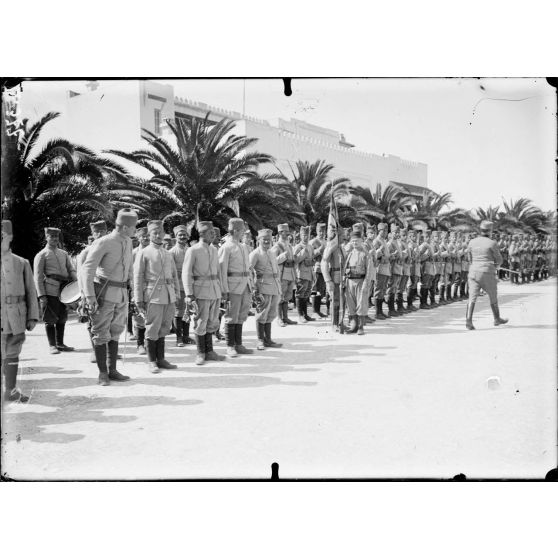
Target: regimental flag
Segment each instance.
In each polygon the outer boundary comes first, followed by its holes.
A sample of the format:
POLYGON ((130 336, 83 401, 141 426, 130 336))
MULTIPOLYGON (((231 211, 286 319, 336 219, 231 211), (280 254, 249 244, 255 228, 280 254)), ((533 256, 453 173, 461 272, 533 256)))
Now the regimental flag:
POLYGON ((335 237, 328 242, 330 249, 335 249, 339 247, 338 237, 339 238, 338 232, 340 225, 339 221, 338 212, 335 200, 333 194, 333 185, 331 182, 330 201, 330 209, 328 219, 328 239, 332 228, 336 231, 335 237))

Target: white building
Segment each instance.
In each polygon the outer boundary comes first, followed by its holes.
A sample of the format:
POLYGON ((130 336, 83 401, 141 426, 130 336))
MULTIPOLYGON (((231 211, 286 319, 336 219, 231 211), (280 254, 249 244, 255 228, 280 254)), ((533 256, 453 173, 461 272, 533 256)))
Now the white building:
POLYGON ((255 150, 273 155, 279 168, 289 174, 289 165, 298 160, 313 162, 321 158, 334 166, 333 177, 348 177, 354 184, 375 190, 378 183, 384 188, 393 183, 405 188, 409 195, 423 199, 431 193, 427 184, 427 164, 405 160, 395 155, 379 155, 358 150, 338 131, 318 126, 296 119, 267 121, 251 117, 200 102, 176 97, 172 86, 149 81, 122 81, 88 82, 87 86, 68 90, 63 101, 62 115, 53 125, 58 134, 99 151, 106 149, 132 150, 144 147, 142 128, 159 135, 165 134, 165 120, 176 118, 204 118, 209 111, 212 122, 228 117, 237 121, 236 133, 258 138, 255 150))

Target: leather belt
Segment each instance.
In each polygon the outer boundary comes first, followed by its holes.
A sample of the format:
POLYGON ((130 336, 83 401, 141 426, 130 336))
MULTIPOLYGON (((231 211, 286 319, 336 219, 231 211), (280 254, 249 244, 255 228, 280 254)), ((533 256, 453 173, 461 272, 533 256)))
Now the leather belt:
POLYGON ((285 267, 290 268, 294 267, 294 262, 290 261, 286 261, 279 265, 283 265, 285 267))
POLYGON ((247 272, 227 272, 227 276, 232 277, 249 277, 251 273, 247 272))
POLYGON ((331 271, 333 272, 340 271, 341 268, 339 267, 334 267, 330 268, 330 272, 331 271))
POLYGON ((363 279, 367 276, 365 274, 361 274, 352 276, 354 275, 347 276, 348 279, 355 279, 355 280, 359 279, 363 279))
POLYGON ((193 276, 194 281, 198 280, 199 279, 203 279, 216 280, 220 277, 217 275, 208 275, 206 276, 193 276))
POLYGON ((45 274, 45 275, 47 278, 55 280, 59 282, 67 282, 69 279, 69 277, 64 277, 60 275, 56 274, 45 274))
POLYGON ((107 284, 107 286, 112 287, 123 288, 127 288, 128 286, 128 282, 126 281, 123 282, 107 279, 103 277, 95 277, 94 282, 95 282, 102 285, 107 284))
POLYGON ((257 277, 258 279, 263 278, 277 278, 278 274, 276 273, 260 273, 262 274, 258 274, 257 277))
POLYGON ((3 303, 6 304, 14 304, 18 303, 23 302, 27 299, 25 295, 5 295, 3 299, 3 303))

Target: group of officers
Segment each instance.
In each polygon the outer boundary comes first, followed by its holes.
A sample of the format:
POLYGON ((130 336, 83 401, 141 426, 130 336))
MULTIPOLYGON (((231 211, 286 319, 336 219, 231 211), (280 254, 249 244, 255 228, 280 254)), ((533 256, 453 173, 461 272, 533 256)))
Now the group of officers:
POLYGON ((101 385, 130 380, 117 370, 119 339, 127 327, 132 330, 139 354, 146 355, 149 372, 177 368, 166 359, 165 341, 172 329, 178 347, 196 343, 196 365, 227 358, 213 350, 213 338, 223 326, 228 358, 254 353, 243 344, 243 327, 248 315, 255 314, 258 350, 283 346, 272 339, 271 330, 275 318, 280 328, 330 318, 336 331, 364 335, 364 325, 422 309, 430 309, 467 298, 466 327, 473 330, 472 317, 477 296, 484 290, 489 296, 496 326, 507 322, 499 316, 495 276, 540 280, 556 272, 556 244, 551 240, 520 236, 492 240, 492 222, 481 222, 479 239, 475 233, 406 230, 395 224, 365 225, 358 223, 347 229, 319 222, 312 238, 310 227, 303 226, 296 232, 287 224, 279 224, 276 236, 271 229, 261 229, 254 240, 243 219, 231 218, 224 238, 211 221, 199 221, 196 226, 199 240, 191 243, 189 229, 182 224, 173 228, 174 238, 164 231, 162 220, 150 220, 145 227, 137 227, 138 216, 132 209, 121 209, 111 233, 103 220, 92 223, 89 243, 74 262, 60 246, 61 230, 49 227, 45 229, 46 245, 34 258, 33 273, 28 261, 11 254, 12 222, 2 220, 2 366, 6 380, 5 400, 28 400, 16 387, 18 359, 26 332, 43 320, 51 354, 75 350, 63 343, 68 310, 60 298, 63 287, 76 281, 81 298, 79 311, 87 325, 101 385), (295 303, 298 321, 289 318, 289 303, 295 303))

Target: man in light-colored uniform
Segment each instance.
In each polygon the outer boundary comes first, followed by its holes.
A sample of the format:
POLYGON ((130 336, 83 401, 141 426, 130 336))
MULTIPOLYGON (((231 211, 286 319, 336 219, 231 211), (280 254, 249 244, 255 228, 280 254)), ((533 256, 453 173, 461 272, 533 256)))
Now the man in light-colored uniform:
MULTIPOLYGON (((137 312, 133 314, 132 319, 135 331, 135 337, 137 345, 137 353, 140 355, 146 355, 145 342, 145 318, 143 314, 137 312)), ((138 241, 138 246, 134 248, 132 252, 133 256, 133 263, 135 263, 137 256, 145 247, 149 246, 150 241, 147 227, 141 227, 136 230, 136 237, 138 241)), ((133 298, 133 287, 131 293, 133 298)))
POLYGON ((387 286, 386 296, 385 300, 388 305, 388 316, 393 317, 399 316, 401 314, 395 308, 395 298, 402 273, 401 254, 398 241, 399 235, 399 227, 392 222, 391 229, 386 246, 387 246, 387 253, 390 263, 390 274, 387 286))
POLYGON ((219 249, 219 260, 221 275, 222 296, 226 299, 227 304, 224 316, 226 329, 227 355, 233 357, 243 354, 252 354, 253 350, 244 347, 242 339, 243 325, 247 319, 252 301, 252 295, 250 253, 248 246, 241 242, 244 232, 244 220, 237 218, 230 218, 228 225, 228 234, 226 240, 219 249))
POLYGON ((466 315, 466 327, 470 330, 475 330, 472 320, 475 304, 481 288, 488 294, 494 319, 495 326, 507 323, 509 321, 500 317, 497 295, 497 288, 496 269, 502 264, 502 257, 499 251, 497 243, 491 238, 493 225, 492 221, 482 221, 480 225, 481 236, 469 241, 468 256, 470 263, 468 279, 469 283, 469 300, 466 315))
MULTIPOLYGON (((310 244, 313 250, 314 274, 314 283, 312 286, 312 299, 313 314, 315 318, 324 318, 327 316, 321 312, 321 308, 322 298, 327 296, 327 291, 326 286, 321 269, 321 259, 327 243, 326 236, 326 223, 318 223, 316 226, 316 237, 310 240, 310 244)), ((328 300, 326 300, 326 307, 328 307, 328 300)))
POLYGON ((168 362, 165 357, 165 337, 170 333, 175 312, 175 304, 181 290, 173 257, 163 245, 164 230, 162 221, 158 220, 149 221, 147 226, 150 240, 150 244, 138 253, 135 259, 133 273, 134 299, 139 310, 145 317, 148 364, 148 370, 152 373, 159 373, 161 369, 174 369, 178 367, 168 362))
POLYGON ((296 283, 296 274, 295 276, 293 249, 288 240, 289 234, 289 224, 278 224, 278 239, 275 245, 271 249, 271 253, 276 259, 279 266, 280 273, 281 295, 277 312, 278 316, 278 324, 282 327, 289 325, 294 325, 298 323, 288 318, 288 304, 296 283))
POLYGON ((427 303, 428 294, 432 286, 433 279, 435 274, 435 268, 433 258, 433 249, 431 243, 431 230, 426 230, 423 236, 423 240, 419 247, 419 256, 421 263, 421 277, 420 300, 420 309, 429 309, 431 308, 427 303))
POLYGON ((376 319, 383 320, 392 316, 383 313, 382 307, 386 293, 386 289, 391 275, 391 264, 386 240, 388 232, 386 223, 380 223, 377 225, 378 235, 373 242, 373 246, 378 264, 376 281, 374 295, 376 302, 376 319))
POLYGON ((300 229, 300 241, 293 249, 293 258, 295 263, 296 285, 296 291, 295 296, 296 302, 296 306, 300 322, 305 323, 316 319, 309 316, 307 307, 314 279, 313 264, 313 249, 309 242, 309 237, 310 227, 302 226, 300 229))
POLYGON ((343 236, 344 232, 340 227, 338 232, 332 223, 328 232, 328 241, 321 260, 321 268, 329 297, 333 306, 332 315, 332 323, 337 332, 340 326, 340 301, 341 297, 340 288, 344 266, 343 236))
POLYGON ((81 268, 81 280, 91 320, 91 330, 99 376, 98 382, 104 386, 110 385, 110 381, 124 381, 130 379, 116 371, 119 337, 126 327, 128 307, 128 287, 132 277, 132 243, 131 238, 134 234, 138 215, 131 209, 121 209, 117 215, 115 228, 111 233, 100 238, 92 245, 81 268))

